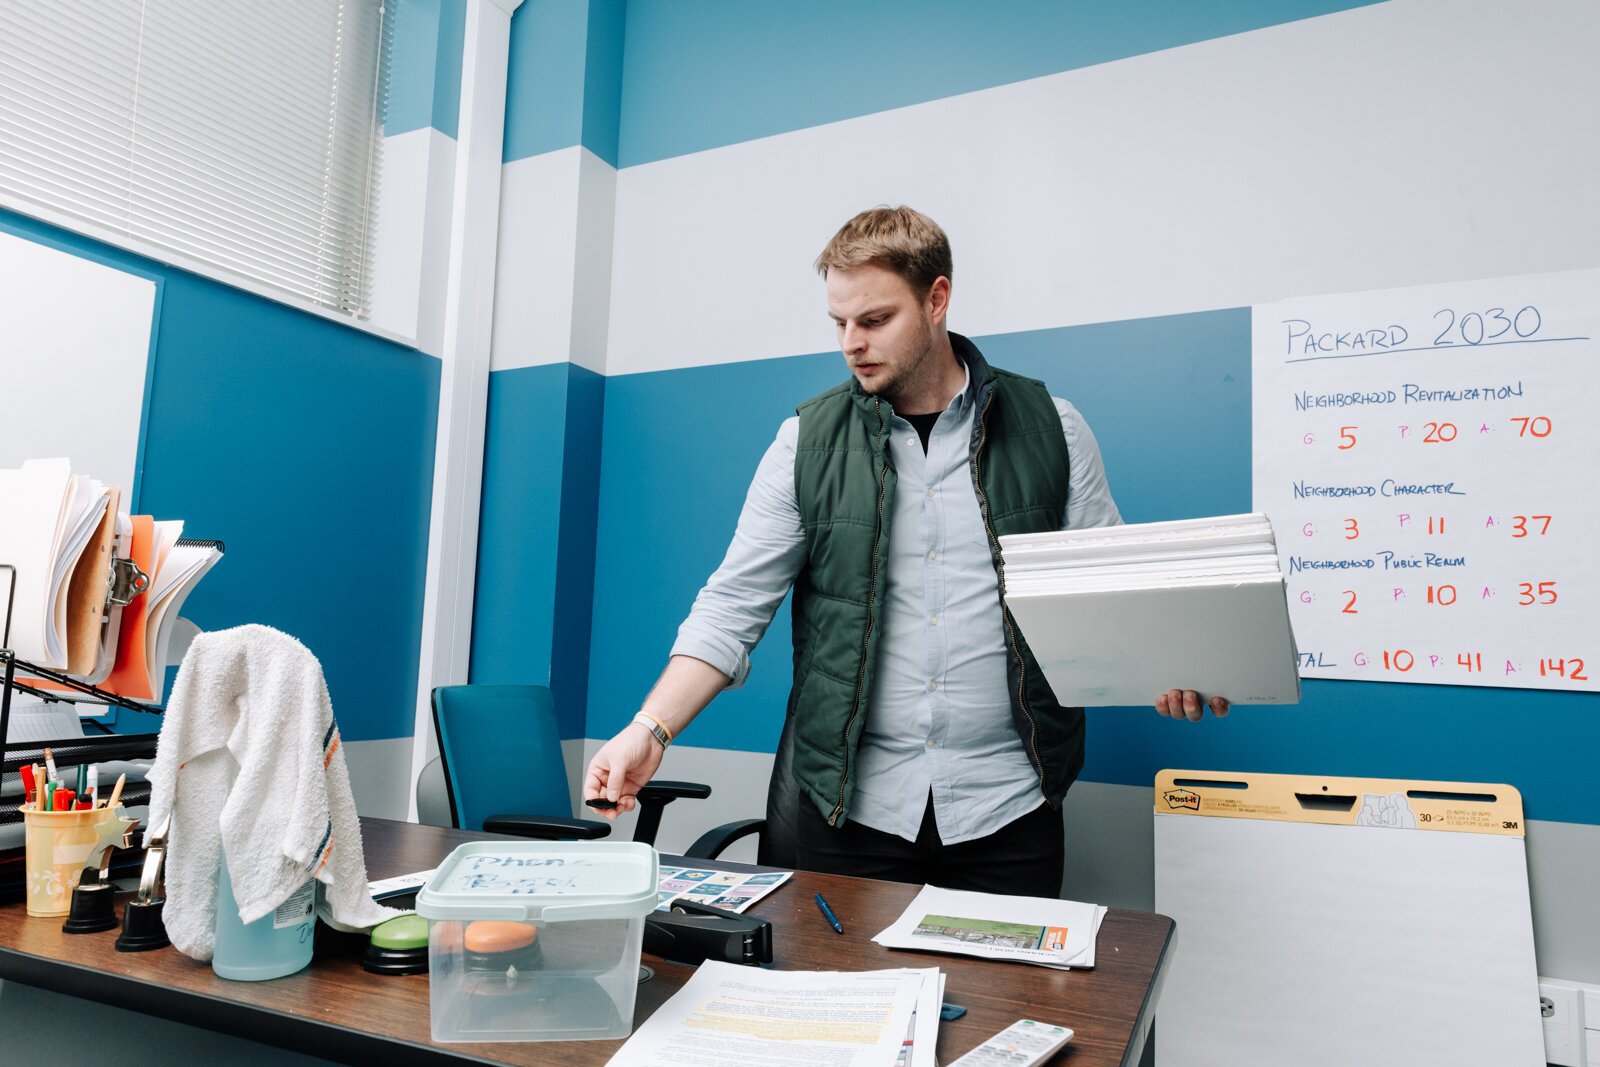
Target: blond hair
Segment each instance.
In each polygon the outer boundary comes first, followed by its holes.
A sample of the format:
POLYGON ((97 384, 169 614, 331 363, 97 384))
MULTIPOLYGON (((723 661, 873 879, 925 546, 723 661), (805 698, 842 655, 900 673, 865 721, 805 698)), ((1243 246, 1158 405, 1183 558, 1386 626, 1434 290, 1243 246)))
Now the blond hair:
POLYGON ((952 277, 953 265, 948 237, 935 221, 910 207, 902 205, 897 207, 882 206, 861 212, 846 223, 832 238, 814 263, 816 271, 825 279, 830 269, 847 270, 871 263, 887 268, 905 279, 917 293, 925 293, 938 277, 952 277))

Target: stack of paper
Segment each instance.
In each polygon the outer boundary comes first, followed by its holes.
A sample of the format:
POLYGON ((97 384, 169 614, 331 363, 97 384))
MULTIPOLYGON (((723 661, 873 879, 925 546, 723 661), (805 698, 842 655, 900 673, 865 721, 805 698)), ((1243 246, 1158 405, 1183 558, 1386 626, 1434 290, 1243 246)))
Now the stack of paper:
POLYGON ((1094 967, 1097 931, 1108 909, 1104 906, 1065 900, 959 891, 925 886, 896 922, 872 939, 885 947, 944 952, 1065 969, 1094 967))
POLYGON ((130 555, 136 565, 150 576, 150 588, 125 607, 115 667, 101 687, 134 700, 160 701, 163 695, 166 671, 179 622, 179 611, 190 592, 221 557, 221 551, 210 542, 182 543, 183 521, 157 521, 148 516, 133 516, 130 555))
MULTIPOLYGON (((120 490, 85 475, 72 474, 69 459, 28 460, 18 469, 0 469, 0 563, 15 567, 10 647, 21 662, 61 672, 116 694, 143 701, 160 701, 164 692, 165 668, 193 626, 178 617, 185 599, 222 555, 217 542, 182 541, 183 523, 130 515, 119 510, 120 490), (109 602, 114 558, 127 559, 150 581, 146 590, 123 608, 109 602)), ((32 687, 62 691, 69 687, 47 679, 29 678, 25 669, 18 675, 32 687)), ((13 580, 0 571, 0 627, 13 580)))
POLYGON ((1252 514, 1002 537, 1006 604, 1043 670, 1059 702, 1065 706, 1149 705, 1159 693, 1175 688, 1222 696, 1239 705, 1299 702, 1298 656, 1290 627, 1284 582, 1270 524, 1265 515, 1252 514))
POLYGON ((690 980, 644 1023, 609 1061, 610 1067, 660 1067, 664 1065, 738 1065, 742 1067, 792 1067, 796 1064, 828 1064, 837 1067, 933 1067, 944 976, 936 968, 846 972, 773 971, 708 960, 697 968, 690 980))
MULTIPOLYGON (((72 473, 69 459, 28 460, 20 468, 0 470, 0 562, 15 567, 10 646, 19 658, 54 669, 66 670, 69 665, 69 580, 92 537, 101 528, 107 514, 111 490, 96 479, 72 473)), ((95 637, 99 634, 100 617, 96 614, 92 621, 95 637)))

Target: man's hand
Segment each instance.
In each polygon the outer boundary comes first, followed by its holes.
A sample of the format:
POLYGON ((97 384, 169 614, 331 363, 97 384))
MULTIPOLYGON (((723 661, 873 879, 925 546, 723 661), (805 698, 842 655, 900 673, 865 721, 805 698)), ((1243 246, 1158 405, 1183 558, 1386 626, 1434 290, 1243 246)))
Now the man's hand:
POLYGON ((1226 698, 1214 695, 1204 702, 1196 691, 1173 689, 1159 695, 1155 701, 1155 709, 1159 714, 1178 720, 1199 721, 1204 715, 1205 706, 1209 706, 1215 717, 1220 718, 1228 713, 1230 705, 1226 698))
POLYGON ((592 809, 601 817, 611 820, 637 807, 636 794, 651 778, 659 767, 664 749, 648 730, 636 723, 630 723, 598 751, 587 767, 583 787, 583 797, 586 802, 601 796, 615 803, 613 808, 592 809))

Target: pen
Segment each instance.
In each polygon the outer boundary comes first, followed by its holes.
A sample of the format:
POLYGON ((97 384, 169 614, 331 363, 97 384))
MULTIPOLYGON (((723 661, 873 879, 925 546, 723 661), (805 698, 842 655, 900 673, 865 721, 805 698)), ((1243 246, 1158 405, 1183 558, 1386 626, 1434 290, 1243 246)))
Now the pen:
POLYGON ((48 779, 54 781, 58 779, 58 774, 51 747, 44 747, 43 753, 47 770, 48 779))
POLYGON ((88 781, 88 793, 89 805, 91 809, 98 807, 98 764, 91 764, 88 769, 87 777, 88 781))
POLYGON ((838 934, 843 934, 843 926, 821 893, 814 894, 816 902, 823 916, 838 934))

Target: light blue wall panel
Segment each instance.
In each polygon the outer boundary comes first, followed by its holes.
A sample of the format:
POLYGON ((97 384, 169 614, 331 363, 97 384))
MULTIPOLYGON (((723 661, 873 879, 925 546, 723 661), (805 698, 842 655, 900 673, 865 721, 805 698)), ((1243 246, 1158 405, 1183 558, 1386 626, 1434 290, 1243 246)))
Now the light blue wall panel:
POLYGON ((625 167, 1220 37, 1366 5, 1362 0, 1227 0, 1203 3, 1186 0, 1003 0, 986 4, 961 0, 812 0, 806 3, 712 0, 629 0, 618 165, 625 167))
POLYGON ((439 361, 379 338, 7 212, 0 212, 6 226, 160 279, 163 286, 144 432, 137 509, 161 518, 183 518, 186 536, 221 538, 228 552, 187 601, 184 613, 207 631, 255 622, 282 629, 303 641, 323 664, 344 738, 354 741, 411 736, 439 378, 439 361))

